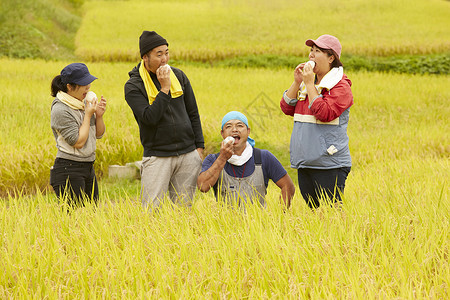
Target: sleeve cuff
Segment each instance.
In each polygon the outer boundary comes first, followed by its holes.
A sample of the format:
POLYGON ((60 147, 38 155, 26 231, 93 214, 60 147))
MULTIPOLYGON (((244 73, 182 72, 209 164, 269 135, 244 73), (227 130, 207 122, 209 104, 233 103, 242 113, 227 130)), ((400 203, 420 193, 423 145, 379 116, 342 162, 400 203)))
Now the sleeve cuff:
POLYGON ((287 89, 283 94, 283 98, 286 103, 291 106, 295 106, 298 101, 297 99, 292 99, 290 98, 286 95, 287 91, 287 89))
POLYGON ((321 94, 317 95, 319 96, 314 97, 308 107, 310 110, 311 108, 311 107, 316 99, 321 98, 324 96, 321 94))

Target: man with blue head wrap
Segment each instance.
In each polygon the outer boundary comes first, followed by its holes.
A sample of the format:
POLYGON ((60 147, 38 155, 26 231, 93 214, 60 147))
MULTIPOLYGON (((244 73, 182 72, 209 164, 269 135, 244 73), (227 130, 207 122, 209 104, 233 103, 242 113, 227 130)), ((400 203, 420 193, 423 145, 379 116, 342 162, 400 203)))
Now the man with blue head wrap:
POLYGON ((270 179, 281 189, 282 197, 286 207, 290 207, 290 202, 295 192, 295 188, 291 179, 281 164, 274 155, 267 150, 255 148, 255 141, 249 137, 250 133, 250 129, 248 120, 244 114, 236 111, 232 111, 223 116, 221 134, 224 139, 221 144, 220 152, 215 154, 211 154, 206 157, 202 165, 202 169, 197 181, 198 188, 203 192, 208 192, 212 186, 217 200, 221 199, 228 203, 243 206, 248 202, 257 203, 264 207, 266 206, 265 195, 269 180, 270 179))
MULTIPOLYGON (((247 119, 245 115, 237 111, 231 111, 224 116, 222 120, 222 127, 221 125, 222 131, 226 123, 232 120, 237 120, 242 122, 243 123, 249 128, 249 124, 247 119)), ((253 148, 255 146, 255 142, 252 138, 248 137, 247 140, 253 148)))

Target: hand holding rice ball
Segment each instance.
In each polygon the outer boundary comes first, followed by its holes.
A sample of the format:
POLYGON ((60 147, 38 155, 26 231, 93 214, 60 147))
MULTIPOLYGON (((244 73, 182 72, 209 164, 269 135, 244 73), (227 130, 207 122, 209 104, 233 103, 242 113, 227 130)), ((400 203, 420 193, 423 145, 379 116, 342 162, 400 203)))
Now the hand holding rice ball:
POLYGON ((234 143, 234 138, 231 136, 229 136, 225 138, 223 142, 225 143, 223 144, 231 143, 229 142, 234 143))
POLYGON ((97 100, 97 96, 96 95, 93 91, 89 91, 86 96, 85 99, 87 102, 92 103, 95 101, 93 100, 97 100))
POLYGON ((98 99, 96 95, 93 91, 89 91, 86 96, 85 99, 85 103, 86 107, 96 107, 97 105, 97 99, 98 99))
POLYGON ((161 71, 171 71, 170 65, 166 64, 160 67, 161 69, 161 71))
POLYGON ((306 63, 304 67, 307 67, 305 66, 310 65, 313 70, 315 66, 315 62, 313 61, 310 61, 306 62, 306 63))

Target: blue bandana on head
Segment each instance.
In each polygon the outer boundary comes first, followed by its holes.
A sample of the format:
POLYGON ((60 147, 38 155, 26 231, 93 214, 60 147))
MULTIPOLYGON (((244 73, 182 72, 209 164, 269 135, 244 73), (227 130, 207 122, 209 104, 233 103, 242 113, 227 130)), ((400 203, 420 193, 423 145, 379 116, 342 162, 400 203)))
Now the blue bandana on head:
MULTIPOLYGON (((237 120, 242 121, 248 128, 249 126, 249 124, 247 119, 245 115, 240 112, 236 111, 231 111, 224 116, 222 120, 222 129, 227 122, 231 120, 237 120)), ((255 141, 252 138, 248 137, 247 141, 249 142, 252 147, 256 146, 255 145, 255 141)))

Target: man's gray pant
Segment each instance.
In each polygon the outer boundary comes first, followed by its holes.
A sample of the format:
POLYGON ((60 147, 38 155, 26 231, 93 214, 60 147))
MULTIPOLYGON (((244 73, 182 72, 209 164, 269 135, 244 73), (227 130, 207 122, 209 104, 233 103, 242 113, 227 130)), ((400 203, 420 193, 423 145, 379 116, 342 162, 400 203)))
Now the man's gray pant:
POLYGON ((141 166, 141 195, 143 207, 151 209, 158 208, 165 199, 169 199, 174 203, 184 206, 190 207, 197 187, 197 179, 201 169, 202 164, 202 160, 197 150, 179 156, 161 157, 144 157, 141 166))

